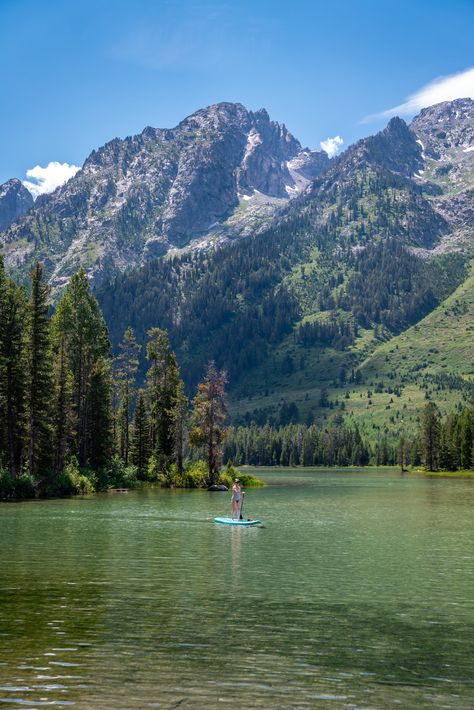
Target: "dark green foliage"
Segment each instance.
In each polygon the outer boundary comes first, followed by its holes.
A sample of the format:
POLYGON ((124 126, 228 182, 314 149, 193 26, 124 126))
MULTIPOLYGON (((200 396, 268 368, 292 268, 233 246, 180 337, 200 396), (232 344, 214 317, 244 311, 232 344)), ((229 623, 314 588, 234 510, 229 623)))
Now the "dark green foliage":
POLYGON ((432 310, 462 279, 464 272, 463 259, 455 255, 443 261, 433 263, 424 261, 408 252, 405 247, 395 240, 373 244, 357 255, 354 264, 355 273, 349 280, 339 300, 340 307, 351 310, 356 322, 365 327, 379 322, 395 333, 419 320, 432 310))
POLYGON ((150 454, 149 424, 146 406, 145 394, 144 390, 140 390, 138 394, 137 405, 135 411, 131 441, 130 459, 132 464, 136 467, 138 478, 145 480, 147 467, 150 454))
POLYGON ((87 420, 87 435, 88 441, 86 449, 88 453, 88 465, 97 472, 106 467, 112 457, 113 447, 111 389, 110 367, 108 361, 103 358, 99 358, 92 367, 90 377, 88 397, 89 413, 87 420))
POLYGON ((117 417, 120 455, 123 459, 127 467, 128 464, 129 452, 130 424, 132 409, 135 397, 136 377, 139 361, 139 355, 141 347, 137 342, 132 329, 130 327, 125 331, 123 339, 119 346, 120 351, 116 361, 115 373, 119 402, 117 417))
POLYGON ((144 342, 148 329, 155 324, 169 332, 170 340, 180 359, 188 388, 195 386, 208 360, 214 359, 218 367, 225 367, 230 376, 234 376, 251 366, 263 360, 270 346, 280 341, 290 331, 298 312, 297 302, 290 292, 280 281, 291 267, 291 253, 283 254, 283 242, 287 247, 289 239, 287 235, 269 244, 259 237, 204 254, 187 254, 180 258, 152 261, 141 269, 117 277, 113 284, 98 291, 98 297, 110 330, 113 343, 117 344, 120 336, 119 323, 129 322, 136 333, 139 342, 144 342))
POLYGON ((28 364, 26 348, 27 301, 24 289, 5 279, 2 266, 0 266, 0 413, 1 426, 0 433, 0 451, 3 461, 12 476, 18 477, 25 458, 25 441, 27 422, 27 380, 28 364))
POLYGON ((358 332, 357 324, 352 321, 347 321, 334 317, 327 321, 303 322, 296 330, 296 341, 306 347, 317 345, 334 347, 339 350, 345 350, 354 340, 358 332))
POLYGON ((32 273, 32 286, 29 307, 28 340, 27 345, 28 367, 28 420, 27 424, 28 450, 27 455, 29 472, 33 477, 44 471, 52 464, 51 438, 52 430, 52 405, 51 396, 53 385, 52 354, 51 350, 50 321, 48 316, 50 287, 44 281, 42 264, 37 263, 32 273))
POLYGON ((216 369, 215 363, 211 361, 208 365, 204 381, 198 385, 198 391, 193 401, 193 409, 189 433, 189 437, 191 445, 204 451, 208 468, 208 486, 217 483, 222 457, 222 447, 228 432, 224 425, 227 415, 227 409, 224 390, 227 379, 225 373, 216 369))
MULTIPOLYGON (((238 465, 289 466, 309 466, 328 465, 346 466, 351 465, 364 466, 369 463, 371 452, 366 442, 364 442, 357 428, 349 428, 334 426, 322 429, 312 425, 294 424, 282 427, 237 427, 230 432, 224 446, 224 459, 231 460, 238 465)), ((383 463, 393 463, 388 460, 383 463)))
POLYGON ((150 363, 150 367, 147 374, 147 393, 149 405, 150 440, 151 451, 155 458, 161 471, 166 471, 175 458, 175 411, 177 404, 177 397, 180 386, 179 370, 174 352, 171 350, 167 332, 157 328, 152 328, 148 333, 149 340, 147 344, 147 357, 150 363))
POLYGON ((474 403, 464 407, 459 407, 459 411, 451 413, 442 421, 438 408, 434 402, 428 402, 425 408, 422 422, 418 434, 413 440, 409 451, 408 462, 415 466, 423 463, 429 471, 443 470, 448 471, 469 470, 474 468, 474 403))
POLYGON ((74 440, 76 419, 73 403, 74 378, 70 367, 69 352, 70 335, 69 331, 65 326, 66 312, 59 312, 53 321, 54 379, 53 402, 53 467, 56 472, 63 471, 67 455, 71 448, 74 440))
POLYGON ((54 326, 57 344, 63 342, 66 348, 67 369, 72 375, 72 401, 75 420, 75 439, 74 446, 81 466, 89 465, 92 448, 95 452, 98 446, 94 440, 95 435, 91 428, 92 409, 91 404, 91 377, 97 363, 110 355, 110 346, 107 329, 97 302, 91 292, 85 271, 81 270, 72 277, 58 305, 54 318, 54 326))
POLYGON ((433 402, 429 402, 425 407, 421 432, 421 442, 423 461, 428 470, 433 471, 437 469, 439 464, 440 450, 440 423, 439 412, 436 406, 433 402))

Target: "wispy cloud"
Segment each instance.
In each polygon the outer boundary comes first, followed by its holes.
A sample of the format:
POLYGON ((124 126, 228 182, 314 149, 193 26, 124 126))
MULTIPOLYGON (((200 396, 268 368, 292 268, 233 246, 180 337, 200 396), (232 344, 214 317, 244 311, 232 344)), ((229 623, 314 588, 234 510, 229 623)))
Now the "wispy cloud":
POLYGON ((325 140, 320 142, 320 148, 326 152, 330 158, 334 156, 340 149, 345 141, 338 135, 333 137, 329 137, 325 140))
POLYGON ((383 119, 387 119, 396 115, 401 116, 412 116, 423 108, 445 101, 450 101, 459 98, 470 98, 474 99, 474 66, 463 71, 451 75, 438 77, 411 95, 401 104, 378 113, 367 116, 360 122, 365 123, 369 123, 383 119))
POLYGON ((53 191, 58 187, 66 182, 80 170, 78 166, 66 163, 60 163, 57 161, 51 161, 45 168, 38 165, 26 171, 26 176, 32 179, 23 181, 24 186, 32 193, 35 198, 42 194, 54 192, 53 191))

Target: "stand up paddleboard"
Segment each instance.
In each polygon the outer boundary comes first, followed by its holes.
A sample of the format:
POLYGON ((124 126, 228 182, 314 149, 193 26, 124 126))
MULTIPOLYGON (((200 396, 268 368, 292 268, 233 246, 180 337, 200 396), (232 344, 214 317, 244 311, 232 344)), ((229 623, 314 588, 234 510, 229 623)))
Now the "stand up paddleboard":
POLYGON ((216 523, 229 525, 252 526, 262 523, 260 520, 240 520, 229 518, 214 518, 214 522, 216 523))

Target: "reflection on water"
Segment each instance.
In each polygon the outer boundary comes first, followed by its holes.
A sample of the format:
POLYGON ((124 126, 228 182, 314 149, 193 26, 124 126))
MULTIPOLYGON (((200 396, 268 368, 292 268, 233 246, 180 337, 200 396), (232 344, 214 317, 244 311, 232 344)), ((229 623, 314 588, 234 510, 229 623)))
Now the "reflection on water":
POLYGON ((474 486, 472 481, 427 480, 385 472, 270 472, 265 476, 276 485, 248 492, 247 506, 265 522, 265 529, 213 525, 212 517, 228 513, 228 497, 197 491, 160 491, 100 496, 96 498, 0 505, 0 706, 31 708, 46 706, 84 708, 215 708, 225 706, 268 708, 393 708, 470 708, 474 706, 473 523, 474 486))
POLYGON ((234 581, 238 579, 240 570, 240 561, 241 543, 242 539, 241 530, 238 526, 231 526, 231 549, 232 569, 232 573, 234 581))

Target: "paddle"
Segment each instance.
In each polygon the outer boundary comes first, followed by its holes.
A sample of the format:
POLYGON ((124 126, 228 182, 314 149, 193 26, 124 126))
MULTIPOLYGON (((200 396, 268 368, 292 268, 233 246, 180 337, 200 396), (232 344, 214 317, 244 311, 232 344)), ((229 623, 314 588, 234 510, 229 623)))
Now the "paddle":
POLYGON ((240 508, 240 520, 243 520, 242 512, 244 501, 245 492, 243 490, 242 493, 242 502, 240 508))

